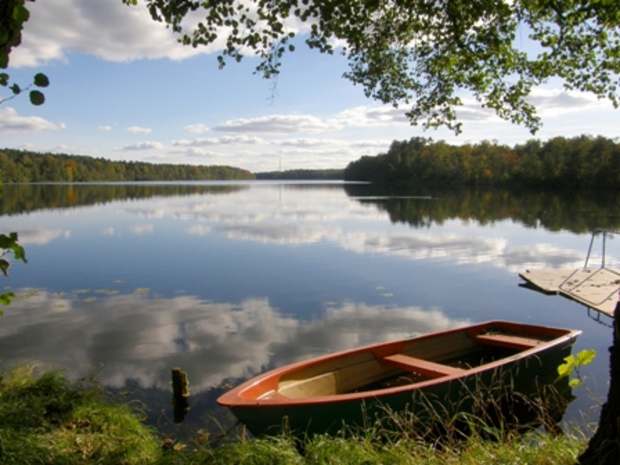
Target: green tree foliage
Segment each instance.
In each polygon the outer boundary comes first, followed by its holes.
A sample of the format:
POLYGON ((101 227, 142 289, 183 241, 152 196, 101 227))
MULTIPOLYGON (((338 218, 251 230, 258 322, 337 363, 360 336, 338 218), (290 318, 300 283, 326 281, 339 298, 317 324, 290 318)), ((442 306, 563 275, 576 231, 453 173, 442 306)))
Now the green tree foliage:
POLYGON ((537 140, 531 140, 514 148, 486 141, 474 145, 452 146, 442 141, 434 142, 430 139, 416 137, 408 141, 394 141, 387 153, 373 157, 365 156, 349 164, 344 173, 345 180, 389 183, 402 181, 424 183, 478 185, 523 185, 545 187, 616 189, 620 182, 620 144, 604 137, 579 136, 572 138, 557 137, 543 143, 537 140))
MULTIPOLYGON (((532 89, 554 77, 561 79, 566 88, 589 92, 600 98, 608 99, 617 107, 620 102, 618 91, 620 68, 620 3, 614 0, 353 0, 148 0, 148 6, 153 19, 164 22, 181 35, 180 42, 194 47, 224 42, 226 47, 218 59, 221 68, 229 58, 239 62, 245 54, 258 55, 261 59, 255 71, 269 79, 279 73, 283 54, 294 51, 296 33, 287 26, 295 23, 309 48, 332 54, 338 49, 348 59, 350 67, 345 77, 363 88, 367 96, 395 106, 408 105, 407 115, 412 124, 422 124, 425 128, 446 125, 458 133, 462 129, 455 110, 462 104, 461 91, 469 92, 485 107, 493 109, 501 118, 524 125, 534 132, 542 125, 534 107, 527 99, 532 89), (185 20, 191 12, 193 21, 198 10, 205 18, 196 25, 185 20)), ((122 0, 127 4, 136 4, 137 0, 122 0)))
POLYGON ((172 181, 195 180, 241 180, 254 179, 254 175, 247 170, 226 166, 206 166, 163 164, 153 164, 142 162, 122 162, 76 155, 56 154, 42 154, 33 152, 11 149, 0 149, 0 178, 7 182, 79 182, 108 181, 172 181))
POLYGON ((580 368, 589 364, 593 361, 596 356, 596 351, 593 349, 585 349, 575 355, 570 355, 563 360, 566 362, 558 367, 558 373, 560 377, 568 377, 575 373, 576 377, 570 380, 569 385, 572 387, 577 387, 583 384, 583 380, 580 372, 580 368))
MULTIPOLYGON (((25 256, 25 252, 22 246, 18 244, 18 234, 12 231, 9 235, 0 234, 0 270, 5 277, 8 276, 8 270, 10 266, 10 262, 4 258, 9 252, 12 252, 15 259, 27 263, 25 256)), ((7 306, 15 296, 12 292, 5 292, 0 295, 0 303, 7 306)), ((4 313, 0 310, 0 317, 4 313)))
MULTIPOLYGON (((9 56, 12 49, 21 43, 21 32, 23 28, 23 24, 29 19, 30 15, 29 11, 25 8, 25 0, 3 0, 0 4, 0 69, 4 69, 8 68, 9 62, 9 56)), ((0 72, 0 86, 10 89, 11 94, 8 98, 0 98, 0 104, 1 104, 29 90, 29 101, 34 105, 42 105, 45 101, 45 95, 38 89, 47 87, 49 84, 49 78, 43 73, 37 73, 30 84, 23 88, 16 83, 11 83, 9 74, 5 72, 0 72)))

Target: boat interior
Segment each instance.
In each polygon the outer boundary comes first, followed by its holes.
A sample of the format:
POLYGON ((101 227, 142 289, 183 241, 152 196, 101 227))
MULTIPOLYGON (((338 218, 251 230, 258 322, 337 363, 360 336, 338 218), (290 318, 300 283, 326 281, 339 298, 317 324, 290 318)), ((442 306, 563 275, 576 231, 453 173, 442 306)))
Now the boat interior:
POLYGON ((435 379, 466 374, 468 370, 502 359, 539 346, 559 335, 539 334, 534 335, 512 334, 503 329, 497 330, 490 329, 473 334, 466 330, 446 333, 427 338, 423 337, 374 347, 363 351, 355 351, 342 357, 334 357, 317 364, 309 365, 285 374, 280 378, 277 391, 272 391, 262 398, 280 398, 297 399, 368 391, 418 383, 435 379))

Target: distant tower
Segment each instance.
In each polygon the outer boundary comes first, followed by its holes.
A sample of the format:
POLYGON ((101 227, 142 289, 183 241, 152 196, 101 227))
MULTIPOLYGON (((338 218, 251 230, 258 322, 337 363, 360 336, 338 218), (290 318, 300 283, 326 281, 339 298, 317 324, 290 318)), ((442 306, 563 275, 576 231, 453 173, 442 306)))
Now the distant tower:
POLYGON ((282 169, 282 160, 280 155, 279 160, 279 170, 281 173, 282 169))

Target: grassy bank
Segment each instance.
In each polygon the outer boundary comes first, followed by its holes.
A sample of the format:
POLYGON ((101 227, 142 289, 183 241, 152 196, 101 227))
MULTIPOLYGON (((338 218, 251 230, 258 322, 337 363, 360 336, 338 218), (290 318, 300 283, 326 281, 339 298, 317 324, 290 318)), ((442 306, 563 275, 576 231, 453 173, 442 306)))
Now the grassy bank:
POLYGON ((504 430, 483 428, 483 434, 474 433, 465 441, 459 438, 438 445, 405 432, 387 435, 378 430, 367 431, 364 435, 345 438, 317 436, 301 444, 288 437, 253 440, 240 439, 216 448, 200 442, 179 447, 162 438, 156 431, 141 422, 139 413, 126 406, 108 402, 105 392, 94 384, 69 383, 60 372, 48 372, 35 377, 33 367, 21 366, 5 374, 0 381, 0 463, 33 464, 42 463, 83 464, 92 463, 115 464, 242 464, 357 464, 361 463, 420 464, 458 464, 501 463, 572 464, 586 445, 586 438, 580 433, 549 435, 538 430, 525 434, 516 434, 504 430))

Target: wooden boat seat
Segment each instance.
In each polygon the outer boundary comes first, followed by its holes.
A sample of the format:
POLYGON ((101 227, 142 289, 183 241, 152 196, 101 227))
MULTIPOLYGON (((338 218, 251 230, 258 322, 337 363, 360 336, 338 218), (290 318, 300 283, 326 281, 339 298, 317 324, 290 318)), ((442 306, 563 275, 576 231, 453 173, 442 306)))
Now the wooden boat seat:
POLYGON ((475 337, 476 342, 485 344, 517 350, 526 350, 534 348, 545 343, 544 341, 537 339, 504 334, 480 334, 475 337))
POLYGON ((402 354, 395 354, 381 358, 380 361, 384 364, 405 370, 415 372, 431 378, 436 378, 453 375, 463 375, 467 370, 462 369, 417 358, 402 354))

